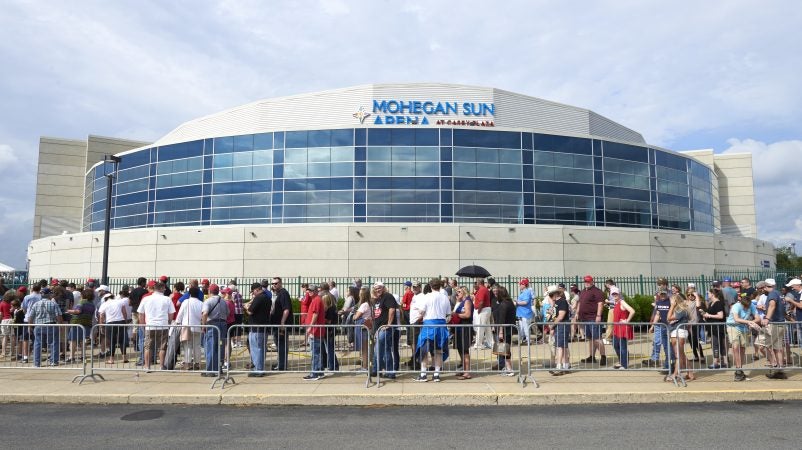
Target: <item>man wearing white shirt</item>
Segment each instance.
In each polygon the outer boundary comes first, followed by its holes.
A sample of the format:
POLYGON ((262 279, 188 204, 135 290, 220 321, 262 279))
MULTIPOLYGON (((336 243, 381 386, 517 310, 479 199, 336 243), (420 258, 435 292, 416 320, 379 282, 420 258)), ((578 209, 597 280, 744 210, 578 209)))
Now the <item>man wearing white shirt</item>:
POLYGON ((441 281, 434 277, 429 283, 432 293, 425 294, 422 308, 424 325, 418 338, 416 352, 421 362, 421 375, 414 380, 422 383, 427 381, 426 369, 428 365, 427 361, 430 353, 434 358, 434 367, 435 371, 432 378, 435 383, 440 381, 440 370, 444 361, 448 359, 448 333, 446 325, 446 319, 451 313, 451 305, 448 296, 442 288, 441 281))
MULTIPOLYGON (((98 312, 99 318, 99 322, 108 325, 106 328, 106 334, 107 338, 110 342, 110 350, 106 364, 114 364, 115 349, 119 347, 122 355, 124 364, 128 362, 126 354, 127 348, 127 336, 125 328, 125 324, 130 316, 127 307, 127 298, 119 297, 116 298, 110 297, 102 303, 98 312)), ((113 296, 110 293, 105 296, 113 296)))
POLYGON ((153 349, 159 352, 159 358, 163 366, 164 363, 167 344, 168 326, 175 316, 175 308, 171 300, 163 294, 165 288, 165 284, 161 282, 156 282, 154 288, 154 292, 140 303, 138 310, 140 324, 145 324, 145 368, 147 373, 151 372, 151 357, 153 349))

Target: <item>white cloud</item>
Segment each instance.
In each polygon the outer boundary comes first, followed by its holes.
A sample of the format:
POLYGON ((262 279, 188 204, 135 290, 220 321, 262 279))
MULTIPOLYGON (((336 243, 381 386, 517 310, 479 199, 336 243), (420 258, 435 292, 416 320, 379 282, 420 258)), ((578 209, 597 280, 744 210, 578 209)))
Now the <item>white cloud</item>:
POLYGON ((338 16, 347 14, 350 12, 350 8, 348 6, 345 1, 339 0, 320 0, 319 3, 320 6, 323 11, 328 14, 338 16))
POLYGON ((802 209, 796 205, 802 192, 802 178, 799 174, 799 163, 802 159, 802 140, 785 141, 767 143, 752 139, 729 139, 729 147, 721 153, 751 153, 753 160, 753 171, 758 229, 759 237, 773 242, 777 245, 787 245, 791 242, 797 242, 802 250, 802 209))
POLYGON ((16 162, 17 158, 12 147, 8 145, 4 144, 0 144, 0 167, 6 167, 11 164, 16 162))

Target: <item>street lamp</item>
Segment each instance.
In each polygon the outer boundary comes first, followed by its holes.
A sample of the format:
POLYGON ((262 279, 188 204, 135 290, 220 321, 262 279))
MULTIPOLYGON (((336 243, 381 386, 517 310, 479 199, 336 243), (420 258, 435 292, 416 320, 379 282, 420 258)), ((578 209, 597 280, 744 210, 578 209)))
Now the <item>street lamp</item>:
POLYGON ((105 210, 104 239, 102 269, 101 284, 108 285, 108 267, 109 247, 110 231, 113 183, 117 170, 121 158, 113 155, 105 155, 103 160, 104 164, 104 174, 107 180, 106 189, 106 205, 105 210), (107 164, 112 164, 112 172, 106 173, 107 164))

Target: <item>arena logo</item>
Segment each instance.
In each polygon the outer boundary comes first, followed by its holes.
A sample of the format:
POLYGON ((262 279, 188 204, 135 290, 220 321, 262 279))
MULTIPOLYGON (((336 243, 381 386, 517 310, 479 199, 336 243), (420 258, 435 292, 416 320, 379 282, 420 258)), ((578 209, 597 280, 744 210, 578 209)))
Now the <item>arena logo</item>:
POLYGON ((495 126, 491 119, 495 114, 495 107, 494 103, 458 102, 412 101, 390 100, 373 100, 372 114, 362 108, 352 116, 364 123, 365 118, 371 115, 375 115, 374 125, 430 125, 430 116, 437 125, 486 126, 495 126))

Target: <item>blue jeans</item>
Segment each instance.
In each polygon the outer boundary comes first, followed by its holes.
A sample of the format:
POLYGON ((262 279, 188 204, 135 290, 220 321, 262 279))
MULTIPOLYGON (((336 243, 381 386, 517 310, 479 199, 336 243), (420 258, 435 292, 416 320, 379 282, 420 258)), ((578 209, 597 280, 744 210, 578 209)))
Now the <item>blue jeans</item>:
POLYGON ((251 329, 248 336, 252 363, 255 371, 264 371, 265 353, 265 338, 266 336, 265 329, 257 329, 251 329))
POLYGON ((312 369, 311 376, 321 376, 323 375, 322 371, 323 367, 322 365, 321 348, 323 342, 323 338, 312 337, 311 345, 312 359, 312 369))
POLYGON ((206 361, 206 372, 211 372, 220 373, 220 357, 225 354, 225 339, 227 326, 225 321, 212 321, 207 323, 212 328, 207 328, 204 337, 204 349, 206 361))
POLYGON ((388 371, 388 375, 395 375, 391 372, 397 370, 398 362, 394 357, 397 353, 398 339, 395 332, 386 329, 378 332, 376 340, 376 349, 373 362, 375 371, 388 371))
POLYGON ((273 334, 274 342, 277 348, 277 366, 279 371, 287 370, 288 347, 287 343, 288 335, 287 337, 288 330, 284 329, 274 329, 273 334))
POLYGON ((619 359, 621 366, 628 369, 628 344, 627 339, 613 336, 613 346, 616 353, 619 359))
POLYGON ((667 327, 655 325, 653 345, 653 350, 651 359, 655 361, 659 360, 661 346, 662 346, 665 357, 663 368, 668 369, 670 360, 673 360, 672 352, 667 327))
POLYGON ((144 351, 145 331, 145 327, 139 327, 136 329, 137 333, 137 347, 136 349, 138 353, 137 365, 142 365, 144 361, 144 351))
POLYGON ((58 327, 42 325, 37 325, 34 330, 34 353, 33 358, 35 367, 39 367, 41 362, 41 354, 43 339, 47 339, 49 352, 48 361, 51 364, 58 364, 59 358, 59 332, 58 327))

